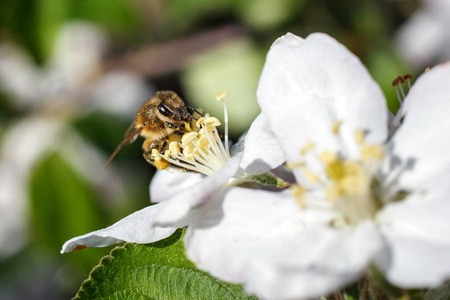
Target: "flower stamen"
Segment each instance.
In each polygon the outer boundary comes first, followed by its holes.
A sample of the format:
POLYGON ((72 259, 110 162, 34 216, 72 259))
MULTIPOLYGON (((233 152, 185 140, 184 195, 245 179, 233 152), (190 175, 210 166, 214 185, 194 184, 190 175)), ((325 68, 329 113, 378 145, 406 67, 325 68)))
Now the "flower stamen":
MULTIPOLYGON (((227 144, 224 146, 220 138, 216 127, 221 125, 220 120, 207 114, 199 118, 192 125, 192 131, 186 133, 178 140, 170 142, 167 150, 162 154, 157 151, 152 151, 152 159, 164 169, 171 164, 187 171, 192 171, 201 173, 206 175, 210 175, 216 172, 222 168, 230 158, 230 156, 227 144)), ((226 132, 228 122, 226 112, 225 114, 226 126, 226 132)), ((224 99, 224 94, 217 98, 224 99)), ((228 138, 228 133, 225 137, 228 138)))
POLYGON ((406 97, 406 93, 404 92, 403 85, 404 82, 407 82, 408 87, 408 91, 410 89, 412 85, 410 80, 412 79, 412 75, 407 74, 403 76, 398 76, 392 83, 392 84, 395 88, 398 100, 400 104, 400 108, 398 109, 397 113, 394 118, 392 123, 394 127, 394 129, 396 129, 400 126, 403 119, 406 114, 407 110, 406 102, 403 101, 406 97))
MULTIPOLYGON (((317 191, 324 191, 324 198, 339 211, 341 216, 339 221, 332 224, 355 224, 365 219, 372 218, 380 206, 372 190, 374 181, 376 181, 375 173, 384 158, 384 149, 382 145, 366 143, 366 132, 361 129, 355 130, 354 139, 359 147, 360 153, 359 158, 353 159, 346 158, 344 154, 331 151, 323 151, 319 153, 314 152, 310 154, 315 160, 305 160, 301 163, 291 164, 291 167, 296 167, 301 168, 305 181, 305 185, 292 188, 292 193, 302 208, 305 206, 304 197, 306 193, 317 191), (317 163, 322 166, 322 172, 317 173, 317 163), (310 163, 315 166, 315 173, 310 170, 310 163), (308 189, 304 188, 308 185, 308 189)), ((315 148, 313 142, 307 142, 300 152, 300 156, 304 156, 315 148)), ((330 130, 334 133, 339 133, 339 128, 343 122, 336 122, 330 130)))

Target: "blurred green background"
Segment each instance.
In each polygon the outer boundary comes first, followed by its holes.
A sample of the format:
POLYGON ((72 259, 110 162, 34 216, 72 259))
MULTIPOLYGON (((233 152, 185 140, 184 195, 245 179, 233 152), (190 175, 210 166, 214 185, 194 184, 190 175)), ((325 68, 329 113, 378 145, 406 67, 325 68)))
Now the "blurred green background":
MULTIPOLYGON (((108 168, 103 169, 104 164, 122 138, 139 106, 158 90, 167 89, 176 90, 189 104, 222 118, 222 107, 215 99, 217 92, 226 91, 232 139, 236 139, 245 131, 258 113, 255 92, 267 51, 274 40, 289 31, 304 37, 313 32, 326 32, 340 41, 361 59, 384 91, 393 111, 398 105, 391 83, 396 76, 410 73, 415 77, 427 66, 410 60, 396 47, 398 32, 416 12, 426 10, 419 1, 393 0, 363 1, 325 0, 310 1, 276 0, 171 0, 84 0, 17 0, 0 2, 0 299, 66 299, 72 297, 89 272, 110 249, 87 249, 80 252, 62 255, 58 253, 63 243, 72 237, 105 227, 134 211, 149 204, 148 185, 155 170, 143 160, 139 141, 123 149, 108 168)), ((428 62, 438 62, 439 58, 431 57, 428 62)))

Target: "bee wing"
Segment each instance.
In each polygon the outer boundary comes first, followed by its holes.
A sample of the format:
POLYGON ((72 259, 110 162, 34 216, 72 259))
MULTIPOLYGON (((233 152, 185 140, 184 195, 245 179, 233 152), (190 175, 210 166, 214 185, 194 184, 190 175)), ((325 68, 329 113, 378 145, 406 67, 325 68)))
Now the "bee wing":
POLYGON ((139 128, 132 131, 134 124, 134 122, 127 131, 127 135, 123 141, 119 144, 113 153, 108 160, 104 167, 105 169, 108 165, 121 149, 125 146, 134 142, 144 128, 144 126, 139 127, 139 128))

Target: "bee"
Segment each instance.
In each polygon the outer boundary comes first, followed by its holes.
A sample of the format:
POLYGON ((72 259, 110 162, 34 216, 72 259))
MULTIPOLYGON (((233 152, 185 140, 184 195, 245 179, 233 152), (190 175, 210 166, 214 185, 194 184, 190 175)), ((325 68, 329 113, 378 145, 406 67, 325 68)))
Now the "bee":
POLYGON ((183 135, 191 131, 197 119, 202 116, 200 112, 186 105, 184 101, 174 91, 158 91, 154 97, 146 101, 139 109, 133 122, 125 134, 125 138, 118 146, 105 165, 105 168, 123 147, 134 142, 139 135, 145 139, 142 147, 144 151, 143 155, 147 162, 159 169, 166 169, 170 163, 163 159, 157 161, 152 157, 152 153, 155 148, 162 155, 167 150, 171 141, 180 141, 183 135), (195 113, 198 117, 194 117, 195 113))

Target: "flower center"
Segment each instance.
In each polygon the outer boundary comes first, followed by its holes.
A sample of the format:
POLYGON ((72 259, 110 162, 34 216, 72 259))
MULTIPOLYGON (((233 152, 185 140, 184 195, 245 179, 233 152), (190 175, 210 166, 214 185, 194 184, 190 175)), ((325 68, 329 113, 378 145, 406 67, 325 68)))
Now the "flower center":
MULTIPOLYGON (((369 219, 374 217, 381 204, 377 196, 376 173, 379 168, 384 157, 384 150, 382 145, 368 144, 364 142, 365 136, 364 131, 357 130, 354 137, 359 147, 360 152, 358 158, 354 159, 348 159, 344 155, 328 151, 324 151, 319 153, 312 151, 316 146, 312 143, 307 143, 300 153, 304 160, 300 163, 294 164, 294 167, 298 167, 302 169, 304 176, 310 188, 306 189, 298 186, 293 189, 294 196, 303 208, 311 203, 306 204, 304 196, 306 192, 319 192, 327 201, 338 212, 341 217, 333 222, 336 226, 343 224, 355 224, 365 219, 369 219), (315 173, 307 166, 314 166, 318 173, 315 173)), ((337 122, 332 129, 334 135, 338 135, 341 122, 337 122)))
POLYGON ((219 93, 217 99, 223 102, 225 119, 225 148, 220 138, 216 127, 221 125, 220 121, 214 117, 210 117, 207 113, 205 117, 200 117, 192 127, 192 131, 183 135, 180 141, 171 141, 169 144, 169 149, 165 151, 164 156, 155 149, 152 153, 153 160, 164 160, 173 165, 188 171, 193 171, 207 175, 211 175, 221 169, 226 163, 230 159, 230 155, 228 147, 228 124, 226 107, 223 100, 227 95, 224 93, 219 93))

